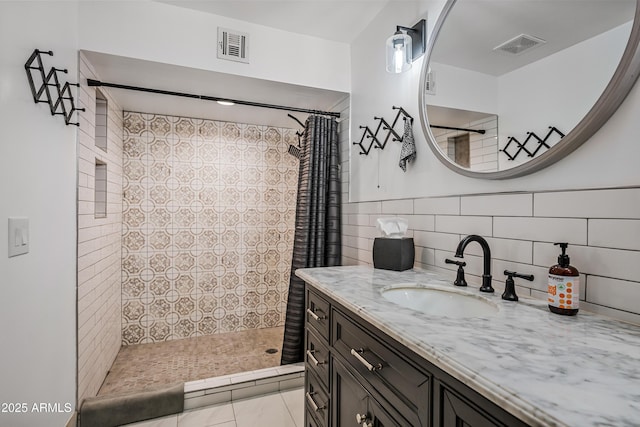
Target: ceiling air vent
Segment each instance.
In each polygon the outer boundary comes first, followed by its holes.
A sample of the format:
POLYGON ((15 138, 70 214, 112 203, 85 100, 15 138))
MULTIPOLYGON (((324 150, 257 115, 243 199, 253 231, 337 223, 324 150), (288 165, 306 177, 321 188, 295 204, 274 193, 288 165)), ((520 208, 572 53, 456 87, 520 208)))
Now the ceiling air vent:
POLYGON ((508 53, 515 55, 518 55, 539 45, 546 43, 546 41, 542 39, 532 36, 524 34, 521 34, 501 44, 493 49, 495 51, 500 51, 508 53))
POLYGON ((222 59, 246 63, 249 63, 249 34, 218 27, 218 41, 217 58, 222 59))

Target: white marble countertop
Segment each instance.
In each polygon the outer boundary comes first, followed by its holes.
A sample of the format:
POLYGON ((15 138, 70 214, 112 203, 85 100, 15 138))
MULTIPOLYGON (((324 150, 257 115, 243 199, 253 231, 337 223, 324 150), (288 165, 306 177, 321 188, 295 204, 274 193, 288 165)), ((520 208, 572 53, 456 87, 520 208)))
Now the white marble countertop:
POLYGON ((577 316, 564 316, 553 314, 548 310, 546 302, 522 297, 518 302, 502 301, 499 291, 494 294, 480 293, 474 285, 462 289, 489 299, 498 305, 500 311, 491 318, 452 318, 429 315, 398 306, 381 297, 381 290, 397 283, 434 283, 455 288, 445 276, 432 271, 416 269, 399 272, 380 270, 365 266, 298 269, 295 274, 432 363, 532 426, 640 426, 640 326, 617 321, 581 310, 577 316))

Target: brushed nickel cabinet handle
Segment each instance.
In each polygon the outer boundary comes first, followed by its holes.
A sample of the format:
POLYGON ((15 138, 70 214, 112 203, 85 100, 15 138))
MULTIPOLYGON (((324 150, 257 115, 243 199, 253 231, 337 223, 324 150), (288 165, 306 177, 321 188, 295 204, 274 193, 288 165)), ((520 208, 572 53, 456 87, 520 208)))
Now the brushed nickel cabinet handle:
POLYGON ((318 411, 326 408, 326 405, 319 407, 314 400, 312 396, 317 393, 313 392, 306 392, 306 398, 309 404, 310 405, 314 412, 318 412, 318 411))
POLYGON ((326 319, 326 316, 318 316, 314 311, 309 308, 307 308, 307 312, 314 320, 318 321, 326 319))
POLYGON ((360 362, 370 371, 377 371, 382 369, 383 365, 379 363, 375 365, 373 365, 364 358, 360 353, 364 353, 364 349, 359 349, 357 350, 352 348, 350 352, 351 354, 357 358, 359 362, 360 362))
POLYGON ((315 366, 321 365, 327 363, 324 361, 321 362, 316 359, 314 355, 315 351, 307 350, 306 352, 307 356, 315 366))

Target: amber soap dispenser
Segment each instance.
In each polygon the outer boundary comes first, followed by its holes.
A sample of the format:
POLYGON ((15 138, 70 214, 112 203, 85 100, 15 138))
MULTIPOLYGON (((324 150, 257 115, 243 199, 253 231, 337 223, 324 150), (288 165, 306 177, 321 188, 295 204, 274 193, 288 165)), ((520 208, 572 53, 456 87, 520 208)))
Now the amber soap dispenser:
POLYGON ((579 308, 579 273, 577 269, 570 265, 570 257, 565 253, 569 243, 553 243, 561 247, 562 252, 558 257, 558 264, 554 265, 549 269, 548 282, 548 306, 551 312, 563 315, 577 315, 579 308))

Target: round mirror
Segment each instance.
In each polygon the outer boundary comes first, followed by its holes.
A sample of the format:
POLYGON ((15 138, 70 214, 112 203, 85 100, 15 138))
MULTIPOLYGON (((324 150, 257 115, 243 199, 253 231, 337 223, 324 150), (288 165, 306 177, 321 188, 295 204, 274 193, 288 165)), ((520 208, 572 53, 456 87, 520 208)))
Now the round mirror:
POLYGON ((420 87, 420 112, 422 125, 429 144, 438 158, 450 168, 466 176, 490 179, 512 178, 532 173, 555 162, 573 151, 589 138, 608 120, 625 98, 640 73, 640 0, 448 0, 434 28, 423 65, 420 87))

